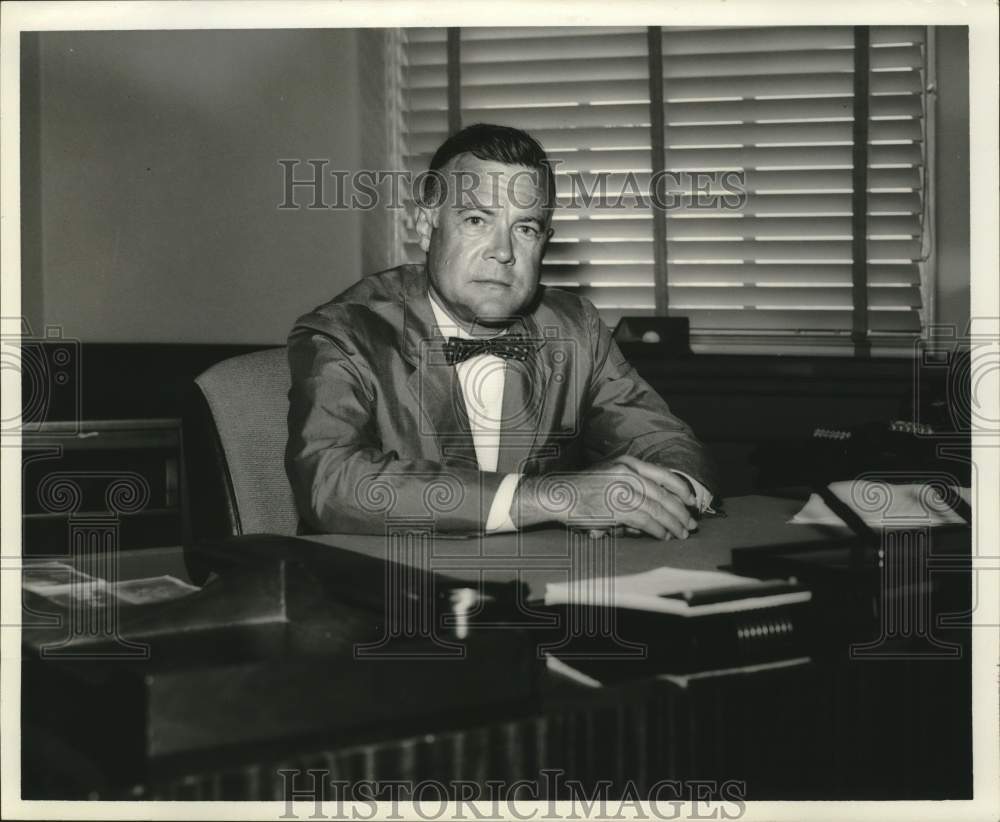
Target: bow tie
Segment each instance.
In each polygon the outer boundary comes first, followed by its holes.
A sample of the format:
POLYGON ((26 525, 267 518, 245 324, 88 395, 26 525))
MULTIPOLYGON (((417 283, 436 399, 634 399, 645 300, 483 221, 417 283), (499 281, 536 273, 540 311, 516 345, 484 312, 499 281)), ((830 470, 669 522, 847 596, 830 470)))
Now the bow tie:
POLYGON ((518 334, 510 334, 501 336, 484 339, 467 339, 455 337, 448 337, 443 347, 446 363, 452 365, 481 354, 487 354, 496 356, 506 359, 513 359, 523 361, 535 352, 536 346, 535 341, 518 334))

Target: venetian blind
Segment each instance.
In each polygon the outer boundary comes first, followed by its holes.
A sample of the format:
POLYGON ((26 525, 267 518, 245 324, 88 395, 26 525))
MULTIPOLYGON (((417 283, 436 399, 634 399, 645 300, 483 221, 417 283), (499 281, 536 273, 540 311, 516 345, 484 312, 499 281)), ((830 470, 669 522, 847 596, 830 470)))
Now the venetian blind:
MULTIPOLYGON (((649 41, 646 28, 465 28, 460 32, 461 123, 492 122, 525 128, 541 141, 557 164, 560 199, 542 281, 587 295, 612 326, 622 314, 654 314, 658 286, 672 315, 688 316, 695 340, 820 338, 849 340, 852 321, 854 30, 850 27, 697 28, 661 29, 663 168, 680 196, 666 210, 666 265, 654 265, 653 215, 648 198, 652 171, 649 41), (737 210, 691 195, 693 180, 710 193, 721 193, 718 174, 729 171, 741 175, 747 195, 737 210)), ((921 261, 924 219, 924 28, 872 27, 870 52, 867 199, 867 260, 868 328, 872 338, 909 338, 920 330, 921 261)), ((448 130, 446 29, 405 31, 403 140, 411 170, 423 170, 448 130)), ((421 255, 411 241, 407 252, 413 260, 421 255)))

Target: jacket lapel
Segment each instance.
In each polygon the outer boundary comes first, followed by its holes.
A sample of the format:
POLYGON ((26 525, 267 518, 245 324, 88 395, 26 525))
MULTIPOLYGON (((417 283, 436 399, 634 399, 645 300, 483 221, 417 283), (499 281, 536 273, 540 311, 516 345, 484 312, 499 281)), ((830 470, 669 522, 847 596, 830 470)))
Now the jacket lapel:
POLYGON ((420 429, 423 440, 432 439, 437 449, 436 459, 442 463, 457 464, 475 468, 478 464, 463 396, 455 368, 446 363, 443 348, 444 340, 437 331, 427 294, 426 274, 412 279, 402 295, 403 326, 401 350, 411 369, 407 381, 410 394, 420 411, 420 429))
POLYGON ((535 356, 523 361, 507 360, 502 411, 502 426, 497 470, 502 473, 523 472, 527 461, 532 455, 539 431, 548 423, 547 414, 552 405, 553 386, 551 382, 552 368, 545 349, 545 340, 531 316, 522 319, 523 334, 538 342, 539 347, 535 356))

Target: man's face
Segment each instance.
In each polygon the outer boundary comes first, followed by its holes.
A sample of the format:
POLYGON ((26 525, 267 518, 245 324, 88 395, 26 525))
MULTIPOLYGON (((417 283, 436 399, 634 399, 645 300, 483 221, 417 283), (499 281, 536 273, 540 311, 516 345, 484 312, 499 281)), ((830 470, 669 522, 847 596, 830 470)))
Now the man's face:
POLYGON ((531 302, 538 286, 541 262, 551 230, 548 226, 543 178, 531 169, 480 159, 469 153, 454 158, 441 170, 448 188, 447 196, 439 207, 418 210, 417 229, 421 247, 427 254, 428 273, 436 295, 453 316, 466 324, 501 325, 520 313, 531 302))

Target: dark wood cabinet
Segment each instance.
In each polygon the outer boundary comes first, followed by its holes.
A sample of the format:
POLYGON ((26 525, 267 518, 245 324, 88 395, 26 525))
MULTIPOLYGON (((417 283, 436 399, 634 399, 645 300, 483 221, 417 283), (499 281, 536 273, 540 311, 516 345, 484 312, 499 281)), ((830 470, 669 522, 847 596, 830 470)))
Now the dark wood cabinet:
POLYGON ((66 555, 83 529, 100 529, 104 539, 113 539, 120 550, 177 544, 182 539, 182 503, 181 424, 178 418, 42 422, 22 433, 22 547, 25 555, 66 555))

